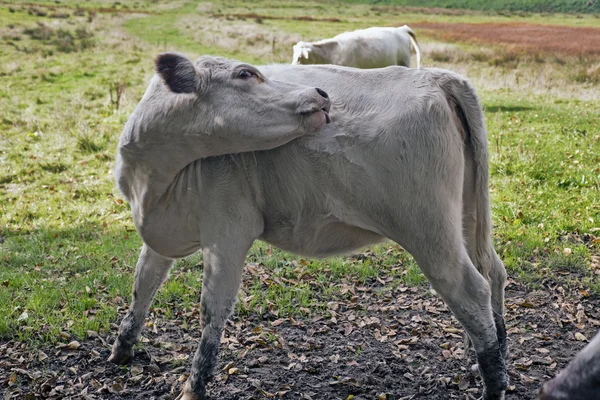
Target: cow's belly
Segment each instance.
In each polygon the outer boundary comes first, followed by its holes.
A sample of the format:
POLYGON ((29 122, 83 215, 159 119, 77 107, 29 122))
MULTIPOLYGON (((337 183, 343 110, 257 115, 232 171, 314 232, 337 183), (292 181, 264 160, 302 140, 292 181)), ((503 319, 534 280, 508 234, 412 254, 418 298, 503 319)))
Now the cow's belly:
POLYGON ((164 257, 171 258, 183 258, 196 252, 201 248, 199 224, 198 219, 191 212, 186 215, 179 213, 156 213, 145 218, 142 224, 135 224, 138 231, 145 244, 149 246, 152 250, 164 257))
POLYGON ((381 67, 392 66, 397 64, 397 57, 398 51, 397 47, 382 40, 367 40, 363 41, 359 40, 355 44, 354 48, 350 49, 346 53, 341 55, 341 65, 349 66, 362 69, 383 68, 381 67))
POLYGON ((347 60, 343 61, 340 65, 344 65, 362 69, 367 69, 380 68, 388 66, 392 66, 397 64, 397 58, 395 52, 389 52, 383 51, 378 54, 357 54, 349 55, 347 60))
POLYGON ((267 223, 260 239, 265 241, 283 250, 309 257, 325 257, 352 252, 361 247, 383 241, 383 237, 371 231, 344 223, 338 220, 332 219, 328 221, 321 220, 300 220, 296 224, 279 222, 275 223, 267 223))

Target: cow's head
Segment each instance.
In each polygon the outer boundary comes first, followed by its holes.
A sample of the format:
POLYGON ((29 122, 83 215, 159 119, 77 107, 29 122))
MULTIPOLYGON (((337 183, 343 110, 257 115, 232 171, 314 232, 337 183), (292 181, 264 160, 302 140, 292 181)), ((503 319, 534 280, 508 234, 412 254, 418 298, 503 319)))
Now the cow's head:
POLYGON ((269 79, 254 66, 244 63, 219 57, 202 56, 194 63, 184 55, 176 53, 165 53, 158 56, 155 63, 157 73, 125 128, 120 145, 139 152, 155 152, 181 154, 189 154, 192 160, 210 156, 274 148, 303 135, 317 133, 329 120, 328 112, 330 105, 329 97, 322 89, 269 79))
POLYGON ((339 51, 339 42, 334 39, 326 39, 316 42, 299 42, 293 46, 293 59, 292 64, 336 64, 337 54, 339 51))
POLYGON ((309 60, 309 56, 312 51, 312 44, 307 42, 300 41, 293 46, 293 57, 292 64, 311 64, 307 61, 309 60))

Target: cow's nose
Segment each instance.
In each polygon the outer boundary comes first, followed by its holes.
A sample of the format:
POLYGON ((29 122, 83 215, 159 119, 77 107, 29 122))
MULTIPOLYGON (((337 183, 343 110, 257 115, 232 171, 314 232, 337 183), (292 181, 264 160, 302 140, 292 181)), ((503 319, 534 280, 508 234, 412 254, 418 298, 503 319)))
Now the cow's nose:
POLYGON ((329 97, 327 93, 323 90, 319 88, 316 88, 316 90, 320 96, 321 95, 323 98, 328 99, 329 99, 329 97))

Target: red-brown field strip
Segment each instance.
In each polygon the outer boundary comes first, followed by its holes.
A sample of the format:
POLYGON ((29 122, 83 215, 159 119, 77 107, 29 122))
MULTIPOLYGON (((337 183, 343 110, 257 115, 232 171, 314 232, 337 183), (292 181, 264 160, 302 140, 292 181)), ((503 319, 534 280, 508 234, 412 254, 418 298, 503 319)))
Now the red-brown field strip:
POLYGON ((483 44, 502 45, 508 45, 515 48, 529 51, 550 52, 563 54, 589 56, 600 55, 600 28, 586 27, 574 27, 551 25, 544 25, 521 23, 488 23, 480 24, 428 22, 424 21, 410 24, 413 29, 429 30, 434 38, 446 40, 452 40, 483 44))

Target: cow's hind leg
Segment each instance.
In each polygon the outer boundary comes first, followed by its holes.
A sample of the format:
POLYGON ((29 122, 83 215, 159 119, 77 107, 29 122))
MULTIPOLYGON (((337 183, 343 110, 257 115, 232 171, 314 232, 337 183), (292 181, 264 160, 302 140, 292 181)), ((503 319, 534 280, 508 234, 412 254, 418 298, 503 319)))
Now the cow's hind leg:
MULTIPOLYGON (((493 313, 493 318, 495 323, 497 336, 502 355, 506 360, 508 357, 508 344, 504 316, 505 286, 507 278, 507 273, 504 265, 492 247, 487 254, 477 260, 475 251, 470 252, 471 259, 475 259, 477 263, 484 263, 487 265, 479 265, 478 271, 484 271, 489 277, 489 283, 491 291, 491 305, 493 313)), ((470 338, 467 334, 465 342, 466 348, 470 347, 470 338)), ((475 369, 478 367, 475 365, 475 369)))
POLYGON ((148 246, 144 245, 141 251, 136 267, 133 289, 132 302, 129 311, 121 323, 119 330, 118 336, 113 345, 112 352, 108 360, 118 364, 124 364, 130 360, 133 355, 133 346, 139 341, 143 325, 147 312, 156 293, 166 279, 174 260, 163 257, 151 250, 148 246))
POLYGON ((504 265, 494 250, 490 249, 491 264, 490 279, 492 308, 494 315, 493 314, 496 327, 498 340, 503 357, 507 360, 508 354, 508 344, 504 316, 505 288, 507 277, 507 273, 504 265))
MULTIPOLYGON (((490 217, 477 215, 477 211, 474 170, 472 157, 466 157, 465 180, 463 188, 463 211, 462 216, 463 232, 469 256, 477 268, 489 281, 491 292, 491 302, 499 343, 503 355, 506 359, 508 355, 508 348, 507 337, 504 319, 504 298, 507 275, 505 267, 492 246, 489 236, 481 237, 477 235, 489 235, 488 231, 478 232, 477 226, 480 219, 490 217)), ((469 336, 465 343, 469 346, 469 336)))
POLYGON ((233 311, 234 306, 241 281, 245 257, 252 241, 243 241, 243 244, 237 243, 222 244, 218 246, 212 246, 204 251, 204 268, 202 288, 200 303, 200 321, 202 333, 200 343, 193 360, 190 374, 183 391, 183 400, 200 400, 205 398, 206 384, 211 380, 217 360, 221 335, 226 321, 233 311))
POLYGON ((473 264, 461 239, 460 231, 444 234, 444 229, 431 230, 432 236, 424 243, 435 243, 437 246, 417 251, 413 253, 421 268, 430 281, 433 287, 442 298, 469 335, 476 353, 480 373, 484 383, 484 400, 499 400, 504 398, 504 391, 508 383, 504 358, 502 356, 492 309, 492 293, 489 283, 478 271, 473 264))

